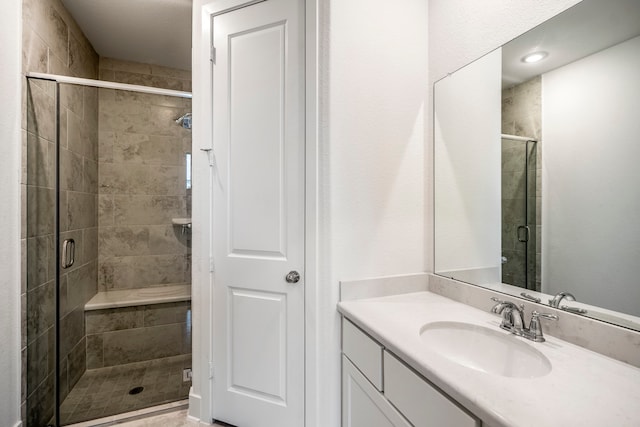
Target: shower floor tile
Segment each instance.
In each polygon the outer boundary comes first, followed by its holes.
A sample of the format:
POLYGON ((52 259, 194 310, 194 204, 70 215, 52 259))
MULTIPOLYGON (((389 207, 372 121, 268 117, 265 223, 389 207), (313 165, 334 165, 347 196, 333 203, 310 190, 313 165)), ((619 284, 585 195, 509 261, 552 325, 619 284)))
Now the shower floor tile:
POLYGON ((86 371, 65 399, 60 408, 60 418, 63 425, 76 423, 144 408, 187 398, 192 382, 182 382, 182 369, 191 367, 191 355, 182 355, 148 361, 86 371), (128 394, 134 387, 144 387, 139 394, 128 394))

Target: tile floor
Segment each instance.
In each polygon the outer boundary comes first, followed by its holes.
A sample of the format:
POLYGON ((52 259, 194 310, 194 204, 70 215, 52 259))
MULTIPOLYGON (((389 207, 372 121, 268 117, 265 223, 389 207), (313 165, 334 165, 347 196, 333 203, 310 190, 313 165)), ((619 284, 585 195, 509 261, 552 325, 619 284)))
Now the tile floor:
POLYGON ((63 402, 60 412, 62 425, 67 425, 157 405, 187 398, 192 382, 182 382, 183 369, 191 366, 191 354, 160 359, 86 371, 63 402), (141 386, 145 388, 138 394, 129 394, 130 389, 141 386))
MULTIPOLYGON (((167 427, 190 427, 203 426, 199 422, 187 419, 187 409, 183 409, 168 413, 149 417, 133 421, 123 423, 116 425, 119 427, 160 427, 158 426, 167 427)), ((212 427, 226 427, 220 424, 213 424, 212 427)))

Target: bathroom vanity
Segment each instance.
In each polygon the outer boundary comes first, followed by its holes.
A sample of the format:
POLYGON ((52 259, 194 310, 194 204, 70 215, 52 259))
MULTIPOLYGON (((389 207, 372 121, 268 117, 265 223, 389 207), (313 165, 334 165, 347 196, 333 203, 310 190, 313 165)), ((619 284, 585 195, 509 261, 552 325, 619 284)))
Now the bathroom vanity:
POLYGON ((364 426, 537 426, 573 425, 588 426, 640 426, 640 369, 550 336, 540 343, 529 341, 499 328, 501 317, 426 291, 402 294, 340 302, 338 309, 342 316, 342 406, 342 426, 364 426))

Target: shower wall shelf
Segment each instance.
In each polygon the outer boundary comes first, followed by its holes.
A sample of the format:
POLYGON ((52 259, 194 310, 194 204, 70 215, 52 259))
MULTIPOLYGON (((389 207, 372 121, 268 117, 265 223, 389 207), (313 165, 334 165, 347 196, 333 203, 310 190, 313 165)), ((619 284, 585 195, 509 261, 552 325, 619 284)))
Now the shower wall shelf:
POLYGON ((532 142, 536 142, 538 141, 534 138, 524 136, 520 136, 507 134, 501 134, 501 138, 504 139, 512 140, 517 141, 521 141, 528 142, 528 141, 532 142))
POLYGON ((192 222, 191 218, 172 218, 172 223, 174 226, 178 226, 182 228, 181 232, 184 234, 192 228, 192 222))

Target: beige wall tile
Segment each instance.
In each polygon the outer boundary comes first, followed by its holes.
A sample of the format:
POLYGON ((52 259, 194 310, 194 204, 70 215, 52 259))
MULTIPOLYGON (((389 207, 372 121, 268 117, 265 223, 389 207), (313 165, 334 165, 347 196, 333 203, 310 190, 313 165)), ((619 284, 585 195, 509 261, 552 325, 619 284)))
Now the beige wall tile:
POLYGON ((114 70, 100 69, 99 72, 99 78, 100 80, 109 81, 115 81, 114 70))
POLYGON ((157 255, 174 254, 183 255, 187 253, 188 244, 186 240, 187 235, 182 235, 178 228, 171 225, 131 225, 133 226, 101 227, 99 234, 99 240, 100 254, 105 257, 117 257, 147 255, 157 255))
POLYGON ((55 194, 54 190, 40 187, 27 186, 27 237, 39 236, 53 233, 54 219, 54 208, 55 194))
POLYGON ((113 147, 113 163, 134 163, 154 165, 180 165, 184 164, 182 149, 182 140, 177 137, 154 136, 141 134, 123 133, 117 132, 115 136, 113 147))
POLYGON ((53 1, 49 0, 23 0, 23 21, 44 40, 57 56, 67 61, 69 50, 69 37, 68 26, 57 9, 53 7, 53 1))
POLYGON ((110 309, 103 310, 89 311, 85 313, 86 330, 88 335, 91 335, 105 332, 123 330, 128 329, 139 328, 143 326, 143 306, 137 306, 135 307, 130 307, 110 309))
POLYGON ((36 338, 28 345, 26 353, 26 362, 27 370, 31 375, 27 376, 26 392, 28 396, 33 393, 41 382, 50 374, 48 364, 49 337, 47 333, 43 333, 36 338))
POLYGON ((67 393, 78 381, 86 369, 86 339, 83 337, 70 352, 67 358, 68 363, 67 367, 68 385, 67 393))
POLYGON ((64 232, 69 230, 69 224, 68 215, 64 214, 68 212, 68 198, 67 191, 63 191, 59 193, 60 203, 60 232, 64 232))
POLYGON ((181 137, 186 135, 189 131, 176 124, 175 120, 189 111, 183 107, 178 107, 120 102, 116 100, 112 101, 108 99, 100 102, 100 131, 106 131, 110 130, 114 131, 163 136, 172 136, 181 137))
POLYGON ((77 153, 64 149, 60 149, 60 182, 61 190, 79 191, 83 191, 84 189, 83 157, 77 153))
POLYGON ((55 376, 52 372, 46 378, 34 392, 27 397, 26 408, 26 426, 47 425, 53 415, 55 376))
POLYGON ((98 227, 94 227, 83 229, 83 240, 84 244, 83 253, 83 258, 88 262, 94 261, 98 259, 98 227))
POLYGON ((177 78, 175 79, 186 80, 191 81, 191 70, 183 70, 156 65, 151 65, 151 74, 156 75, 177 78))
POLYGON ((27 296, 27 334, 29 338, 35 338, 39 336, 49 329, 53 324, 55 320, 54 289, 55 285, 52 281, 28 291, 27 296))
POLYGON ((26 166, 24 172, 26 172, 26 183, 30 185, 51 188, 55 186, 55 144, 32 133, 25 133, 27 139, 26 150, 23 154, 26 158, 26 166))
POLYGON ((190 302, 175 302, 177 303, 160 304, 156 304, 144 306, 144 326, 154 326, 166 324, 181 323, 188 323, 188 313, 190 312, 191 306, 190 302))
POLYGON ((110 269, 112 273, 112 285, 108 289, 122 289, 143 288, 152 285, 160 285, 184 283, 184 274, 187 260, 184 255, 142 255, 144 256, 128 257, 101 258, 101 266, 110 269))
POLYGON ((60 302, 60 309, 61 315, 65 315, 69 313, 72 308, 68 302, 68 281, 67 279, 68 273, 62 273, 60 276, 59 290, 60 302))
POLYGON ((60 84, 60 103, 61 107, 69 110, 76 114, 80 120, 83 118, 84 103, 83 96, 83 90, 82 86, 69 84, 60 84))
POLYGON ((69 74, 68 67, 66 61, 66 57, 64 60, 56 56, 49 48, 48 63, 48 73, 60 75, 65 75, 69 74))
POLYGON ((48 47, 42 38, 37 35, 28 25, 23 26, 22 67, 22 73, 30 72, 40 72, 44 73, 48 72, 48 47))
POLYGON ((172 324, 152 327, 105 333, 103 336, 103 348, 104 366, 110 366, 177 355, 182 354, 182 329, 180 324, 172 324))
POLYGON ((114 77, 115 81, 123 83, 141 85, 183 91, 186 81, 160 75, 152 75, 145 73, 136 73, 125 71, 114 70, 114 77))
POLYGON ((83 117, 90 129, 95 129, 96 133, 98 129, 99 109, 98 88, 90 87, 84 87, 83 90, 83 117))
POLYGON ((81 341, 85 336, 84 329, 84 308, 83 307, 74 310, 60 319, 60 330, 64 332, 61 333, 60 350, 62 357, 66 357, 77 343, 81 341))
POLYGON ((184 217, 186 210, 186 204, 185 197, 179 196, 160 196, 138 195, 115 195, 113 205, 115 223, 122 225, 167 225, 171 223, 171 219, 177 217, 184 217))
POLYGON ((183 166, 148 165, 138 164, 135 165, 111 163, 104 163, 100 165, 99 174, 99 179, 100 191, 104 193, 142 195, 160 195, 177 196, 185 194, 185 179, 183 166))
POLYGON ((50 274, 50 259, 53 235, 45 235, 43 236, 33 237, 26 240, 26 252, 27 260, 26 264, 27 282, 27 289, 34 289, 48 281, 50 274))
POLYGON ((114 225, 114 196, 109 194, 99 194, 98 219, 99 227, 106 227, 114 225))
POLYGON ((190 111, 191 107, 191 99, 178 97, 152 94, 148 94, 137 92, 121 90, 113 90, 111 100, 120 103, 126 103, 130 105, 141 104, 161 106, 171 107, 183 109, 185 113, 190 111))
POLYGON ((86 338, 87 346, 87 357, 86 361, 87 365, 87 369, 94 369, 99 368, 104 366, 103 361, 103 338, 102 334, 90 335, 89 333, 86 338))
POLYGON ((83 265, 67 275, 67 301, 68 307, 72 310, 79 309, 84 310, 84 305, 97 291, 97 261, 93 261, 83 265))
POLYGON ((151 74, 152 66, 153 65, 136 62, 126 61, 114 59, 113 58, 101 57, 99 65, 101 69, 115 70, 119 71, 123 71, 140 74, 151 74))
POLYGON ((47 140, 55 143, 56 137, 56 124, 55 101, 54 97, 48 94, 40 87, 36 84, 30 83, 27 86, 27 117, 26 130, 47 140))
POLYGON ((67 211, 68 225, 69 229, 73 230, 85 228, 96 227, 97 225, 97 195, 88 193, 73 192, 69 191, 67 195, 68 199, 67 211))
POLYGON ((99 131, 99 163, 113 163, 113 148, 116 136, 116 133, 113 131, 99 131))
POLYGON ((83 168, 83 186, 82 191, 89 193, 96 194, 98 193, 98 163, 95 161, 85 158, 84 157, 83 168))
POLYGON ((71 75, 78 77, 94 79, 98 77, 98 57, 94 50, 89 46, 80 41, 76 35, 70 33, 69 42, 69 70, 71 75))

